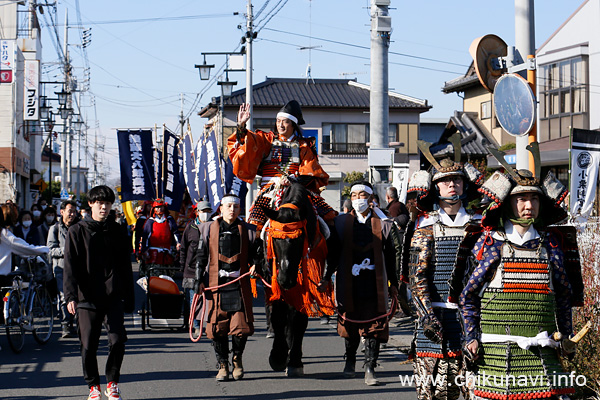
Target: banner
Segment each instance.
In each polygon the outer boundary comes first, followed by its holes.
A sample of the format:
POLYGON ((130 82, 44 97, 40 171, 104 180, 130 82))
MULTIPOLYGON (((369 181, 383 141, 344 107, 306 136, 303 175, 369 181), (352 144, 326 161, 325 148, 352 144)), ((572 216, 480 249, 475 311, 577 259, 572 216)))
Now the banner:
POLYGON ((201 199, 198 193, 195 180, 196 178, 196 157, 193 150, 192 138, 188 131, 184 137, 180 144, 182 159, 183 174, 184 178, 192 203, 195 204, 201 199))
POLYGON ((183 182, 180 167, 178 147, 179 139, 177 136, 164 128, 163 142, 162 163, 162 179, 163 177, 162 193, 169 210, 171 210, 179 212, 183 198, 185 187, 185 183, 183 182))
POLYGON ((121 193, 123 202, 134 200, 150 200, 154 198, 156 194, 153 184, 154 171, 153 164, 152 136, 152 130, 146 130, 132 131, 128 130, 117 130, 121 179, 121 193))
POLYGON ((220 165, 220 157, 214 130, 210 132, 207 138, 203 155, 204 164, 200 164, 200 172, 206 171, 206 182, 209 200, 214 210, 219 205, 224 193, 224 190, 220 165))
POLYGON ((241 200, 241 205, 242 215, 245 211, 245 198, 247 194, 248 190, 246 183, 241 180, 241 179, 234 175, 233 170, 233 165, 230 158, 227 156, 224 162, 225 176, 225 192, 229 194, 232 193, 237 195, 241 200))
POLYGON ((23 120, 38 120, 39 102, 39 60, 25 60, 24 65, 24 91, 23 120))
POLYGON ((122 206, 123 212, 126 218, 127 224, 127 225, 132 226, 130 225, 135 225, 137 218, 134 211, 132 202, 130 201, 126 201, 128 202, 122 202, 122 206))
POLYGON ((571 159, 570 206, 571 215, 587 218, 590 214, 592 210, 595 198, 596 188, 598 177, 598 170, 600 163, 600 132, 580 129, 572 129, 571 159))
POLYGON ((15 56, 15 40, 0 40, 0 83, 12 83, 13 79, 13 75, 15 56))
POLYGON ((196 158, 195 163, 195 167, 194 188, 200 200, 208 198, 206 188, 206 152, 204 149, 205 143, 205 139, 203 135, 197 142, 196 149, 194 153, 196 158))

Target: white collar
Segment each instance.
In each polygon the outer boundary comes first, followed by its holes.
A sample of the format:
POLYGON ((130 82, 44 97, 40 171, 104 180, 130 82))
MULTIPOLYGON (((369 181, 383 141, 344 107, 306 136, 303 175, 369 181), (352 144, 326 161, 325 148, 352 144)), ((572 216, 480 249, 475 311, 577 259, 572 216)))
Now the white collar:
POLYGON ((372 208, 376 215, 382 220, 387 220, 388 218, 379 208, 374 206, 372 208))
POLYGON ((509 221, 506 221, 504 227, 505 234, 507 240, 516 245, 521 246, 527 242, 541 237, 533 225, 530 225, 528 229, 522 237, 514 227, 513 223, 509 221))
POLYGON ((367 219, 371 217, 372 213, 370 210, 369 213, 365 216, 357 212, 356 215, 358 222, 362 224, 366 223, 367 219))
POLYGON ((462 205, 456 215, 454 220, 447 214, 443 208, 439 208, 439 216, 440 222, 447 226, 458 227, 466 225, 469 221, 471 217, 466 211, 462 205))

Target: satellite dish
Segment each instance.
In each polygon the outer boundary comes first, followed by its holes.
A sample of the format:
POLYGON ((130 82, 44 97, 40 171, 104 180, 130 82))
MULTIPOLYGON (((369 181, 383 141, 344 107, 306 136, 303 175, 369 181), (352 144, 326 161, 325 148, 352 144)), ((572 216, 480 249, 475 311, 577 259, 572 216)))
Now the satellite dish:
POLYGON ((474 40, 469 48, 469 52, 473 58, 476 72, 480 82, 488 91, 493 92, 497 80, 508 71, 497 61, 498 57, 506 57, 508 53, 507 50, 507 44, 499 37, 493 34, 489 34, 474 40))
POLYGON ((534 94, 528 82, 518 74, 505 74, 496 82, 493 94, 493 101, 496 116, 502 128, 508 133, 513 136, 523 136, 528 134, 531 130, 536 121, 536 102, 534 94))

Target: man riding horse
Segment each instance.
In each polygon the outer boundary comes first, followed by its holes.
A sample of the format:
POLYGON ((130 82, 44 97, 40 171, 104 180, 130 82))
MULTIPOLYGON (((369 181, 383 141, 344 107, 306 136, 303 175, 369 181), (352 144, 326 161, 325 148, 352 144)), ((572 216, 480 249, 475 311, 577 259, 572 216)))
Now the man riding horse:
MULTIPOLYGON (((250 117, 250 109, 248 103, 241 106, 237 117, 238 123, 236 132, 228 138, 228 148, 234 175, 251 184, 257 175, 262 175, 261 188, 249 214, 248 222, 257 226, 261 231, 270 218, 272 225, 281 224, 283 230, 279 231, 272 226, 266 232, 271 237, 280 236, 269 243, 274 243, 291 233, 282 231, 292 224, 302 224, 308 218, 315 220, 314 211, 325 221, 332 221, 337 213, 319 196, 320 188, 327 185, 329 176, 319 164, 314 139, 303 137, 300 125, 305 124, 299 103, 293 99, 277 113, 275 132, 249 131, 245 126, 250 117), (293 182, 302 182, 302 190, 294 189, 286 196, 286 191, 293 182), (294 198, 288 203, 284 198, 294 198)), ((272 246, 268 258, 273 260, 273 291, 268 291, 267 301, 272 303, 271 319, 274 323, 275 337, 273 348, 269 359, 271 367, 276 371, 285 371, 288 376, 303 376, 302 351, 302 340, 308 321, 308 316, 313 314, 315 304, 322 306, 329 313, 333 312, 332 299, 317 292, 316 285, 323 271, 326 254, 325 240, 320 241, 312 234, 308 243, 307 228, 294 229, 300 254, 297 260, 284 252, 278 258, 277 249, 281 246, 272 246), (287 262, 293 259, 293 265, 288 266, 296 273, 289 273, 277 265, 285 257, 287 262), (314 287, 308 287, 307 281, 313 275, 314 287), (286 329, 287 320, 291 326, 286 329), (303 259, 308 259, 302 266, 303 259)))

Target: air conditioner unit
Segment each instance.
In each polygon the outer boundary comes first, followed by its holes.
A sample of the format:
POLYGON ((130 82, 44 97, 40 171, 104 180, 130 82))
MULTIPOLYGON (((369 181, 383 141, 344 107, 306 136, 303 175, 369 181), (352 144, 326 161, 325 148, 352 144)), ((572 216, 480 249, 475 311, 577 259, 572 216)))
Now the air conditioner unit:
POLYGON ((374 5, 377 6, 389 6, 391 2, 390 0, 374 0, 374 5))

